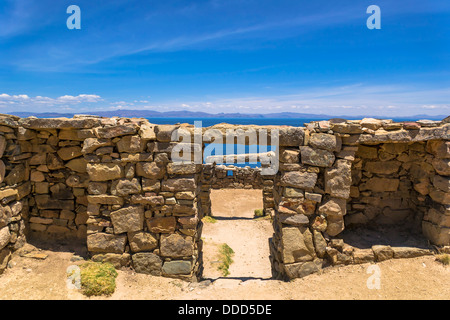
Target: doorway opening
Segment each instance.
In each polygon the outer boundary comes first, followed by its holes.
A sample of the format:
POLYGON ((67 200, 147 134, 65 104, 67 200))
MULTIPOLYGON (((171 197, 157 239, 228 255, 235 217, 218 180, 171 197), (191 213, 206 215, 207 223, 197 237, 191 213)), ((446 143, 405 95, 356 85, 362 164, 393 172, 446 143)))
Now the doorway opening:
POLYGON ((210 194, 211 206, 211 216, 205 217, 202 231, 203 247, 203 278, 208 279, 228 278, 244 280, 255 279, 268 279, 272 277, 270 259, 269 240, 273 235, 272 223, 269 216, 262 216, 263 202, 262 189, 213 189, 210 194))

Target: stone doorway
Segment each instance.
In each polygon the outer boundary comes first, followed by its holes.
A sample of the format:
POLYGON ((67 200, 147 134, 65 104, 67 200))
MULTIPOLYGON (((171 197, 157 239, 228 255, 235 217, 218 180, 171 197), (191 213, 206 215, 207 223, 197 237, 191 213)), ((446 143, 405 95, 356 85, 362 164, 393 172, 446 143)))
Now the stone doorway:
POLYGON ((233 262, 228 269, 229 273, 226 278, 245 280, 250 279, 266 279, 271 278, 271 264, 269 258, 269 240, 273 234, 273 228, 269 216, 255 218, 255 210, 263 211, 263 197, 261 189, 220 189, 211 191, 210 197, 211 203, 211 216, 204 222, 202 231, 203 249, 203 278, 210 279, 225 278, 224 271, 218 269, 221 264, 219 253, 221 247, 225 244, 235 252, 232 257, 233 262))

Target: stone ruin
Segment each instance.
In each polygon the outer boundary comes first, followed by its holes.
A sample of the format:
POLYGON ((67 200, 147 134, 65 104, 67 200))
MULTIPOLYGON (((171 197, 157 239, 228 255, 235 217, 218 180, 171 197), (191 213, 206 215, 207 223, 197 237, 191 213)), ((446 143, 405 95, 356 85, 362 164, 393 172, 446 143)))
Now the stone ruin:
MULTIPOLYGON (((84 116, 51 119, 25 118, 0 115, 0 272, 4 271, 13 252, 35 237, 57 242, 61 239, 86 246, 92 260, 112 262, 116 267, 131 266, 136 272, 194 280, 202 275, 202 217, 211 214, 209 194, 213 188, 254 188, 262 190, 265 213, 273 218, 274 235, 269 241, 273 278, 288 279, 306 276, 330 265, 372 262, 430 254, 437 250, 448 252, 450 243, 450 124, 448 120, 395 123, 391 120, 364 119, 359 121, 337 119, 309 123, 303 127, 217 125, 213 127, 224 134, 228 128, 279 130, 279 171, 274 175, 261 175, 260 168, 239 167, 210 164, 176 163, 171 158, 171 150, 177 142, 171 142, 172 131, 180 127, 194 131, 191 125, 154 125, 145 119, 107 118, 84 116)), ((191 143, 192 149, 203 147, 209 141, 205 138, 201 146, 191 143)))

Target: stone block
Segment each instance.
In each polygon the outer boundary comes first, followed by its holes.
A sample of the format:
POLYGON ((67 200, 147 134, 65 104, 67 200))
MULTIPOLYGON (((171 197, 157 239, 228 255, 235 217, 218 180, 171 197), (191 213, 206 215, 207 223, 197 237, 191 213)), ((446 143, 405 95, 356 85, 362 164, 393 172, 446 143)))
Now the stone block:
POLYGON ((120 234, 126 232, 132 232, 139 231, 143 229, 144 217, 144 211, 143 207, 130 206, 111 212, 111 219, 114 229, 114 234, 120 234))

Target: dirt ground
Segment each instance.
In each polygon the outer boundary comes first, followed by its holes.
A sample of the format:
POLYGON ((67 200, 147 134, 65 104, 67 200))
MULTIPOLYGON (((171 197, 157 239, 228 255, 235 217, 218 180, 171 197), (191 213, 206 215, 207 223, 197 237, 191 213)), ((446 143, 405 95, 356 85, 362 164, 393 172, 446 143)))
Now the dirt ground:
POLYGON ((27 245, 23 248, 22 253, 30 251, 41 254, 45 259, 37 259, 16 254, 10 262, 10 266, 0 277, 0 299, 162 299, 185 299, 190 300, 213 299, 232 299, 236 300, 255 299, 398 299, 450 299, 450 267, 437 262, 433 256, 427 256, 409 259, 388 260, 377 264, 381 270, 380 289, 368 289, 367 282, 372 273, 367 273, 368 264, 326 268, 319 274, 315 274, 288 282, 284 282, 270 279, 270 268, 268 246, 268 238, 272 236, 273 229, 269 220, 252 220, 253 209, 262 208, 261 190, 223 190, 212 193, 213 214, 217 219, 217 223, 205 225, 202 236, 205 242, 204 249, 204 277, 208 279, 195 284, 174 279, 138 274, 129 269, 118 271, 116 292, 108 297, 99 297, 87 298, 76 289, 68 289, 66 285, 66 271, 69 266, 79 263, 73 261, 74 251, 27 245), (226 243, 235 251, 229 277, 222 277, 217 268, 217 244, 226 243))

